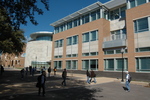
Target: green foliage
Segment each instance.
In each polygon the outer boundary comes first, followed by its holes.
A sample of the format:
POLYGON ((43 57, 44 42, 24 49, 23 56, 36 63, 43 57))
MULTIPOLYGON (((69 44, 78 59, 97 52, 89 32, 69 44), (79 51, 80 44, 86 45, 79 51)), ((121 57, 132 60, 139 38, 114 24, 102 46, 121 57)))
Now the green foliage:
MULTIPOLYGON (((26 25, 27 23, 27 21, 28 17, 32 24, 36 25, 38 24, 36 20, 34 18, 34 14, 37 13, 40 15, 44 14, 43 13, 42 9, 38 8, 37 3, 39 0, 0 0, 0 50, 4 52, 2 53, 6 53, 13 54, 11 53, 17 54, 21 53, 23 51, 23 47, 25 43, 23 43, 23 40, 25 40, 24 33, 21 29, 20 31, 20 26, 21 24, 26 25)), ((49 10, 48 7, 48 0, 40 0, 42 4, 43 3, 44 4, 46 9, 49 10)))
POLYGON ((19 29, 21 23, 22 24, 26 25, 27 24, 27 20, 25 19, 29 18, 30 21, 35 25, 37 25, 38 24, 36 20, 34 18, 34 14, 37 13, 40 15, 44 14, 43 13, 43 10, 37 6, 38 2, 40 1, 42 1, 40 2, 44 4, 46 9, 49 10, 48 3, 49 0, 4 0, 0 0, 0 9, 5 9, 7 13, 10 18, 11 24, 15 29, 19 29))

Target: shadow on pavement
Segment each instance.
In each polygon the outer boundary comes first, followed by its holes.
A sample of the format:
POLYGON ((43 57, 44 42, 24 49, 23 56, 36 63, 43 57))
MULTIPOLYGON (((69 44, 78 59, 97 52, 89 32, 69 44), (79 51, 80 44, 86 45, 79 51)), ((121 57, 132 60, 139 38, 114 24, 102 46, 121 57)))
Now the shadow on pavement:
POLYGON ((40 100, 38 99, 47 100, 96 100, 95 97, 98 98, 96 97, 101 98, 103 98, 103 96, 99 95, 96 96, 95 93, 98 92, 102 92, 102 89, 96 88, 98 89, 92 89, 88 87, 79 87, 77 88, 61 89, 60 90, 48 91, 47 90, 46 95, 44 98, 43 96, 39 96, 35 93, 27 94, 16 95, 4 97, 0 98, 2 100, 6 99, 17 100, 40 100))
MULTIPOLYGON (((0 100, 5 100, 9 99, 18 98, 18 99, 15 100, 20 100, 19 98, 28 98, 25 100, 30 100, 31 97, 32 99, 33 100, 35 98, 40 98, 42 97, 38 97, 37 94, 38 88, 35 87, 39 73, 36 73, 35 76, 33 76, 29 75, 24 77, 24 79, 21 79, 20 71, 5 71, 3 75, 4 76, 0 76, 0 100)), ((70 77, 68 77, 66 81, 67 85, 66 87, 62 86, 61 84, 62 80, 61 76, 57 75, 58 76, 47 77, 46 86, 46 91, 50 91, 47 93, 51 95, 46 96, 46 98, 51 97, 49 98, 54 98, 56 100, 55 98, 66 98, 71 97, 72 99, 72 96, 75 97, 83 99, 81 97, 83 92, 85 92, 87 96, 91 96, 92 95, 91 93, 95 91, 93 90, 89 90, 85 88, 73 88, 76 87, 80 87, 85 85, 86 83, 83 81, 76 80, 70 77), (76 90, 75 91, 75 92, 72 91, 76 90), (77 91, 78 95, 76 93, 77 91)), ((79 100, 80 99, 75 99, 75 100, 79 100)), ((85 96, 84 97, 85 99, 85 96)))

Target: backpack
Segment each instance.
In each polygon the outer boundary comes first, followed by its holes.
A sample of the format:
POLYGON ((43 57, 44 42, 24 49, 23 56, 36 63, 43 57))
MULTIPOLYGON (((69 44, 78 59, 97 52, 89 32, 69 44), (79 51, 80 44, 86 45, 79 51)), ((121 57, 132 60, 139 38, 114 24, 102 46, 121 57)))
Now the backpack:
POLYGON ((129 75, 128 83, 129 81, 129 84, 132 80, 132 77, 129 75))

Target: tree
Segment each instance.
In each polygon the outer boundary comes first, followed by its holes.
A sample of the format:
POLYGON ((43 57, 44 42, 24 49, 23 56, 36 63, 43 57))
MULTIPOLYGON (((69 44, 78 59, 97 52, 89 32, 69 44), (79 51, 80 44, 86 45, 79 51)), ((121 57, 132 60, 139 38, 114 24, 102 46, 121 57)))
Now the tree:
POLYGON ((23 24, 23 25, 27 25, 27 19, 29 19, 32 24, 37 25, 38 23, 34 18, 35 13, 39 13, 37 14, 42 15, 44 13, 42 9, 38 8, 37 3, 40 1, 40 3, 44 4, 46 10, 49 10, 48 4, 48 0, 5 0, 0 0, 0 51, 3 51, 3 53, 13 53, 17 54, 22 52, 23 50, 24 43, 23 40, 25 40, 24 33, 24 31, 20 29, 20 25, 23 24))

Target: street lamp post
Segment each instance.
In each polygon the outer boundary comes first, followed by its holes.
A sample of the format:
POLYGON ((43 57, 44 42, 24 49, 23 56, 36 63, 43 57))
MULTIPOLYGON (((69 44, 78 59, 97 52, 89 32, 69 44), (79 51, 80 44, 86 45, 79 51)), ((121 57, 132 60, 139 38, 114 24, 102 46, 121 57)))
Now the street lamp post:
POLYGON ((124 82, 123 76, 124 66, 124 61, 123 57, 124 49, 122 47, 121 51, 122 55, 122 80, 120 81, 124 82))

